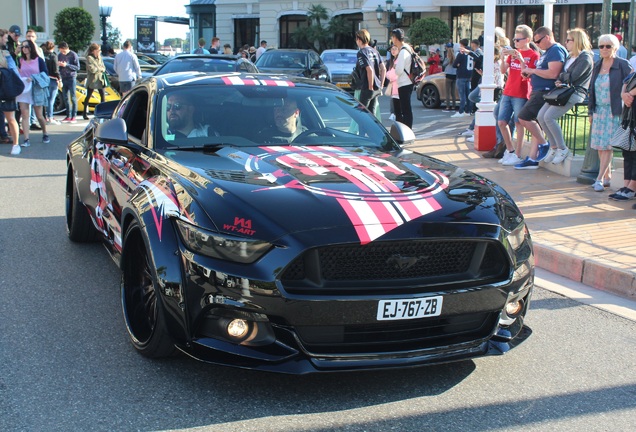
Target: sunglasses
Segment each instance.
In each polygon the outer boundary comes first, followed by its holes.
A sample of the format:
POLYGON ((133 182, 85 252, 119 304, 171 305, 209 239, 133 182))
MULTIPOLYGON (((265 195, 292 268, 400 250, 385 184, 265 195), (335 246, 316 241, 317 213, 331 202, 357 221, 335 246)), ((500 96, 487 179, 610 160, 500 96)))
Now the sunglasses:
POLYGON ((515 38, 513 39, 515 42, 519 42, 528 38, 515 38))
POLYGON ((174 103, 172 104, 166 104, 166 110, 168 111, 172 110, 177 111, 179 111, 188 104, 182 103, 174 103))
POLYGON ((24 49, 25 48, 29 49, 27 48, 31 48, 27 45, 24 45, 20 47, 24 49))
POLYGON ((572 42, 575 40, 571 39, 566 39, 566 42, 572 42))
POLYGON ((598 45, 599 49, 611 49, 614 47, 611 45, 598 45))
POLYGON ((536 44, 538 44, 546 37, 548 36, 546 35, 544 35, 544 36, 537 40, 534 40, 535 45, 536 44))

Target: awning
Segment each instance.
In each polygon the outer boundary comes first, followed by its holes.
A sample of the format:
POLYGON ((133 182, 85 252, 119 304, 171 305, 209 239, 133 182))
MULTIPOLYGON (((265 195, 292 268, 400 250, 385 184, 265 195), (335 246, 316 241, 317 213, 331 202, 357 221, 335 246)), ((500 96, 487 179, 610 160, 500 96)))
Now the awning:
MULTIPOLYGON (((436 0, 394 0, 392 8, 393 12, 399 5, 406 12, 440 12, 440 6, 448 6, 448 1, 438 0, 439 5, 435 5, 432 3, 436 0)), ((384 0, 365 0, 361 11, 366 12, 375 11, 379 5, 384 9, 386 8, 386 4, 384 0)))

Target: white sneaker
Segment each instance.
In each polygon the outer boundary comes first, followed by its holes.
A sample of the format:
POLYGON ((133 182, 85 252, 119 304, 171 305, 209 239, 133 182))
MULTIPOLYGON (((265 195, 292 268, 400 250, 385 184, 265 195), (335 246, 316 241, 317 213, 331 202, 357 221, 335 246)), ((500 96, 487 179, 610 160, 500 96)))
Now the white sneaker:
POLYGON ((465 113, 460 113, 458 112, 450 116, 452 118, 458 118, 466 116, 463 114, 465 113))
POLYGON ((54 125, 58 125, 62 124, 57 120, 52 118, 47 121, 47 124, 54 125))
POLYGON ((498 163, 501 164, 510 157, 511 154, 514 154, 509 152, 507 149, 506 149, 502 158, 498 160, 498 163))
POLYGON ((523 159, 519 158, 519 156, 515 153, 511 153, 508 159, 503 161, 502 164, 504 166, 513 166, 522 162, 523 162, 523 159))
POLYGON ((469 136, 466 141, 472 143, 476 142, 475 141, 475 137, 473 136, 469 136))
POLYGON ((569 153, 569 149, 565 148, 567 149, 558 150, 557 149, 556 154, 552 160, 552 164, 559 164, 563 162, 568 156, 570 152, 569 153))
POLYGON ((16 144, 14 146, 13 144, 11 151, 11 155, 18 155, 21 153, 21 149, 20 145, 16 144))
POLYGON ((392 113, 391 115, 390 113, 389 120, 394 121, 396 120, 396 118, 395 114, 392 113))
POLYGON ((546 156, 543 160, 544 163, 548 163, 552 162, 557 153, 557 149, 555 148, 551 148, 546 156))
POLYGON ((461 136, 472 136, 474 135, 474 131, 469 129, 468 129, 458 134, 461 136))

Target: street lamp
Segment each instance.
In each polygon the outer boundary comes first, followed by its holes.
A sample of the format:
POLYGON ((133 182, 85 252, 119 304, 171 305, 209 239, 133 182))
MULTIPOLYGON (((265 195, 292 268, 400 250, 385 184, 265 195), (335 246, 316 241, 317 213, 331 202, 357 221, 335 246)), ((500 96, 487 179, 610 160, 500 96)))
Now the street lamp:
POLYGON ((102 55, 104 56, 108 55, 107 32, 107 18, 110 17, 112 10, 112 6, 99 6, 99 14, 101 19, 102 29, 102 55))
MULTIPOLYGON (((389 33, 394 25, 391 21, 391 13, 393 12, 392 8, 393 4, 393 0, 386 0, 385 3, 387 15, 387 19, 386 23, 382 23, 383 18, 385 10, 380 4, 376 10, 376 16, 379 24, 386 27, 389 33)), ((398 27, 402 19, 403 12, 404 10, 399 3, 398 6, 395 10, 395 16, 396 20, 395 23, 395 27, 398 27)))

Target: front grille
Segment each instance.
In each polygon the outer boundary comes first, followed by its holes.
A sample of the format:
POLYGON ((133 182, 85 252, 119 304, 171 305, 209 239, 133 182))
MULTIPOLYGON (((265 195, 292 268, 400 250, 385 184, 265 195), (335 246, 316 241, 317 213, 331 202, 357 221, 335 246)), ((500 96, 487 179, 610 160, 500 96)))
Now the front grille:
POLYGON ((418 320, 410 320, 406 322, 387 322, 365 325, 327 326, 308 326, 296 327, 296 331, 304 347, 309 351, 315 354, 396 352, 431 348, 466 343, 486 338, 491 334, 497 323, 498 317, 498 312, 467 314, 442 318, 426 318, 418 320))
POLYGON ((349 294, 385 291, 390 287, 389 293, 417 291, 422 292, 422 288, 428 286, 432 288, 441 284, 460 284, 465 287, 483 284, 485 280, 492 282, 506 280, 509 272, 509 263, 500 244, 493 241, 465 240, 419 240, 415 241, 375 242, 367 245, 353 244, 338 245, 309 250, 293 261, 283 273, 281 281, 286 291, 290 293, 310 293, 320 295, 330 295, 336 293, 349 294))

